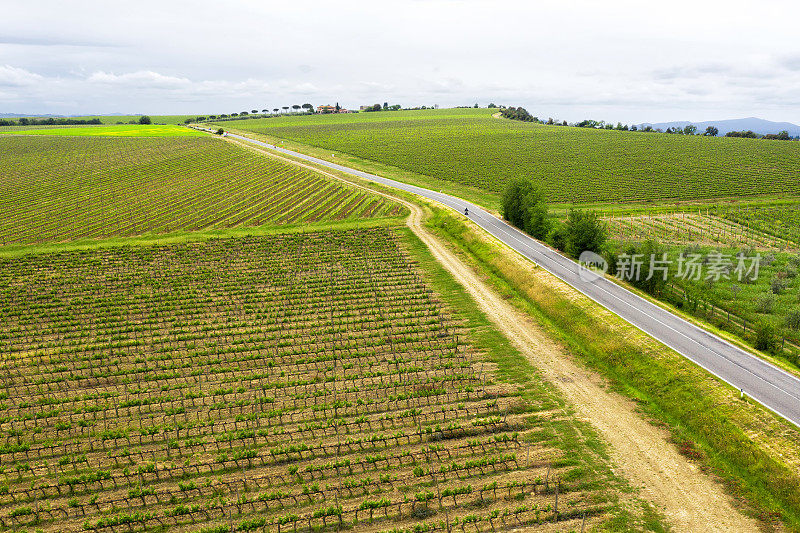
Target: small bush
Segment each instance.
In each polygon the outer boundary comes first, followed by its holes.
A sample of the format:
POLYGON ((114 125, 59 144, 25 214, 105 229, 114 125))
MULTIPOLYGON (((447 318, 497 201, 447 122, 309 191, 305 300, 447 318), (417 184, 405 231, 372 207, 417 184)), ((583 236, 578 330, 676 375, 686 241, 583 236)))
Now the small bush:
POLYGON ((786 319, 786 327, 791 329, 796 330, 800 329, 800 309, 793 309, 787 314, 786 319))
POLYGON ((774 299, 772 295, 762 295, 758 300, 756 304, 756 312, 764 314, 768 314, 772 313, 773 308, 774 304, 774 299))
MULTIPOLYGON (((639 246, 632 246, 625 251, 630 257, 637 255, 641 255, 643 259, 639 276, 631 280, 632 284, 650 294, 660 295, 666 285, 667 277, 662 271, 658 270, 662 265, 651 263, 651 258, 657 261, 662 261, 667 251, 660 245, 651 239, 639 246)), ((615 268, 612 272, 617 273, 617 258, 615 261, 615 268)))
POLYGON ((777 345, 777 339, 774 325, 767 323, 761 323, 756 329, 755 348, 765 352, 775 352, 777 345))
POLYGON ((778 295, 782 293, 786 288, 787 284, 785 280, 778 277, 774 277, 771 282, 770 287, 773 294, 778 295))
POLYGON ((558 224, 551 229, 547 236, 546 241, 549 245, 559 250, 564 250, 566 243, 567 237, 565 227, 563 224, 558 224))

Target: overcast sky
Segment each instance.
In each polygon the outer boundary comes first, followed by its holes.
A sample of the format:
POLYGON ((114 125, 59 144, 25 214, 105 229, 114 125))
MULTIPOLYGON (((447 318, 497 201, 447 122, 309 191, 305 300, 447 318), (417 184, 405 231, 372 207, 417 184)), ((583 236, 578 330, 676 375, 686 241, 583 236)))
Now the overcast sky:
POLYGON ((581 1, 375 0, 363 1, 135 0, 2 0, 3 23, 0 32, 0 112, 74 114, 135 113, 162 114, 209 114, 311 103, 315 105, 338 102, 346 107, 385 101, 406 106, 488 104, 523 105, 536 116, 575 120, 584 118, 629 122, 739 118, 749 116, 800 123, 800 1, 581 1))

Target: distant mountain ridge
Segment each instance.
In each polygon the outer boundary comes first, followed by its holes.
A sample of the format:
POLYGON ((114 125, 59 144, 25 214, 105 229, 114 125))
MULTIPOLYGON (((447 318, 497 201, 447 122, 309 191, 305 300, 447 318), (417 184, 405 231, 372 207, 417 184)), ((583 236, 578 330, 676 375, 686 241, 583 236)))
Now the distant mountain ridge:
POLYGON ((655 123, 644 123, 636 126, 640 128, 650 126, 655 129, 682 128, 690 124, 696 126, 699 134, 704 132, 708 126, 718 127, 719 135, 724 135, 731 131, 752 131, 760 135, 771 134, 776 134, 782 131, 787 131, 789 135, 793 137, 800 136, 800 126, 787 122, 775 122, 754 117, 747 118, 697 122, 687 121, 682 121, 655 123))
POLYGON ((48 118, 52 117, 55 118, 59 118, 64 117, 61 115, 51 115, 47 114, 41 115, 28 114, 10 113, 0 113, 0 118, 48 118))

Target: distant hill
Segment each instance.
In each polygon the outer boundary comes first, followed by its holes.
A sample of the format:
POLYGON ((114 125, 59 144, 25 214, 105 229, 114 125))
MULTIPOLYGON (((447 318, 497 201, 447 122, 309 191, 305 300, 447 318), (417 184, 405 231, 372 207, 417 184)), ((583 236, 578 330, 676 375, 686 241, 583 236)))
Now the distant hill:
POLYGON ((731 131, 752 131, 761 135, 768 134, 775 134, 785 130, 792 137, 800 136, 800 126, 786 122, 775 122, 753 117, 747 118, 698 122, 682 121, 655 123, 645 123, 636 126, 641 127, 651 126, 655 129, 665 130, 668 128, 683 128, 691 123, 697 127, 698 132, 702 133, 709 126, 716 126, 719 130, 719 135, 724 135, 731 131))
POLYGON ((30 118, 51 118, 49 117, 57 118, 64 117, 61 115, 54 115, 48 114, 42 115, 30 114, 8 113, 0 113, 0 118, 23 118, 21 117, 30 118))

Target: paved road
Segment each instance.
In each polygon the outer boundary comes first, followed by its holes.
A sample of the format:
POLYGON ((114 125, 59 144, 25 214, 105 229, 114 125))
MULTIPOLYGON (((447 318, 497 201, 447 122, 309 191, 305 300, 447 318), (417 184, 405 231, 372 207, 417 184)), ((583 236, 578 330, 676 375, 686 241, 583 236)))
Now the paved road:
POLYGON ((436 201, 462 214, 467 206, 472 221, 521 254, 619 316, 713 374, 800 427, 800 379, 733 345, 715 335, 636 295, 603 277, 587 282, 585 273, 577 263, 563 256, 475 205, 453 196, 384 178, 228 132, 228 136, 262 146, 299 158, 436 201))

